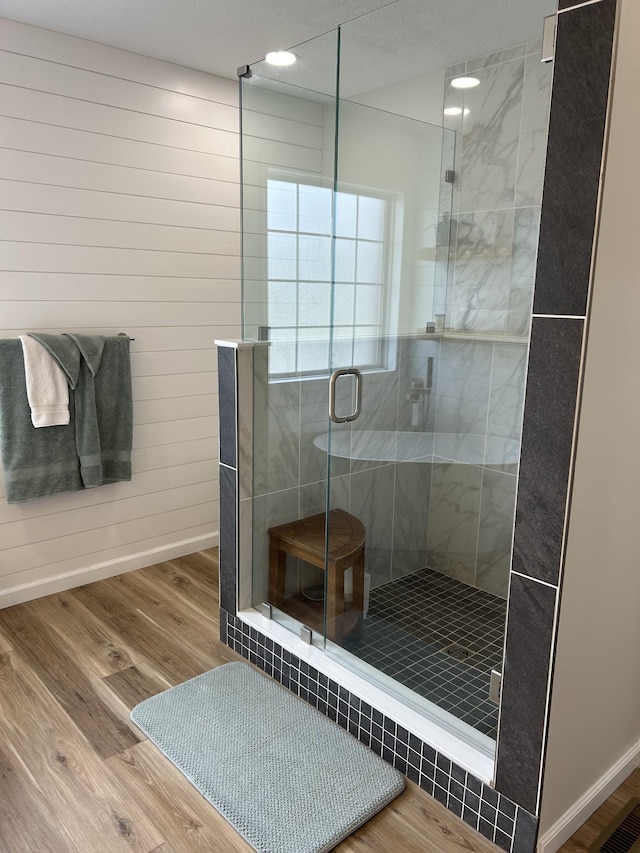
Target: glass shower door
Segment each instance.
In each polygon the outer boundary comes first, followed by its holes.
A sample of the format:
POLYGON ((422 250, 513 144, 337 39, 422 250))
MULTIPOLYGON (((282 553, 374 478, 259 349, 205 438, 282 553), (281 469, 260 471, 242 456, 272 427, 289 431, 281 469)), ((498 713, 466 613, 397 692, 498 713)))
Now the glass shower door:
MULTIPOLYGON (((348 654, 381 670, 380 663, 391 646, 401 650, 415 640, 410 629, 391 624, 383 615, 384 607, 369 613, 371 596, 427 565, 428 498, 432 467, 438 354, 446 303, 452 188, 448 173, 454 166, 455 132, 431 124, 343 99, 339 103, 336 169, 331 363, 337 396, 322 443, 327 449, 329 470, 328 513, 347 513, 352 527, 362 526, 364 538, 364 571, 361 575, 356 557, 345 575, 345 630, 336 631, 327 617, 328 648, 338 657, 348 654)), ((344 514, 335 518, 344 524, 344 514)))

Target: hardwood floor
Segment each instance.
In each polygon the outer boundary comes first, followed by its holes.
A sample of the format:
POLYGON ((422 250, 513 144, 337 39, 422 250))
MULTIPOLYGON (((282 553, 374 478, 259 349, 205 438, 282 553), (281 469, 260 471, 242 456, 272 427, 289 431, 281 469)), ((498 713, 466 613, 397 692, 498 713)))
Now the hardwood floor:
MULTIPOLYGON (((250 853, 251 849, 129 720, 129 710, 143 699, 220 664, 241 658, 218 641, 217 556, 210 550, 0 611, 0 853, 115 853, 127 850, 142 853, 189 853, 195 851, 250 853)), ((409 781, 404 794, 336 848, 341 853, 401 850, 406 853, 494 853, 497 849, 409 781)))

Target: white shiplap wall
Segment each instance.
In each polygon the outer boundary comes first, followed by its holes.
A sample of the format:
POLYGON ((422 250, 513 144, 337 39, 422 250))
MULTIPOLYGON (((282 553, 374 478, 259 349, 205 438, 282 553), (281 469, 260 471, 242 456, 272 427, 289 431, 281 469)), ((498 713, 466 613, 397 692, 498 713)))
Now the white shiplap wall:
POLYGON ((123 330, 131 335, 134 400, 134 480, 9 507, 0 479, 0 607, 213 545, 218 535, 216 338, 240 337, 240 241, 237 83, 86 41, 0 19, 0 337, 15 337, 28 330, 114 334, 123 330))

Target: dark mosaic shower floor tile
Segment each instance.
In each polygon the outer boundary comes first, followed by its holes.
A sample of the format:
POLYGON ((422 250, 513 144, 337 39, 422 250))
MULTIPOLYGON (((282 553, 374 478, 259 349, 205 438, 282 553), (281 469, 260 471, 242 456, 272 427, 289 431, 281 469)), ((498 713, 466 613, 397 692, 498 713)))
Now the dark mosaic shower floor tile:
POLYGON ((488 700, 491 670, 502 665, 506 601, 429 569, 423 569, 371 591, 369 611, 361 640, 348 639, 344 645, 350 652, 490 737, 496 737, 497 707, 488 700), (459 660, 455 656, 457 646, 469 653, 467 658, 459 660))

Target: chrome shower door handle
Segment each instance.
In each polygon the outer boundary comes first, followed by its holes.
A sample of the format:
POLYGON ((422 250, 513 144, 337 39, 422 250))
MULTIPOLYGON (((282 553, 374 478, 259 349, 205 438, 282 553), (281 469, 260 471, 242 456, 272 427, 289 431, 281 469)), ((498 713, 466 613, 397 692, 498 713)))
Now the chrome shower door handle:
POLYGON ((359 415, 361 411, 362 393, 362 374, 358 369, 354 368, 336 369, 330 377, 329 388, 329 418, 335 423, 344 423, 354 421, 359 415), (337 380, 343 376, 354 376, 356 385, 356 399, 354 412, 347 416, 338 416, 336 413, 336 388, 337 380))

